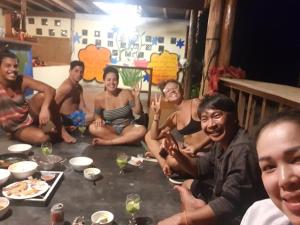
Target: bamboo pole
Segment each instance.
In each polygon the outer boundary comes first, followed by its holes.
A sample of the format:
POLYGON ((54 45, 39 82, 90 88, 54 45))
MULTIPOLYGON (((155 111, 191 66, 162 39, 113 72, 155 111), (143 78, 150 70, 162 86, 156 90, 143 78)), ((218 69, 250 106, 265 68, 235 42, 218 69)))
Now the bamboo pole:
POLYGON ((194 59, 194 54, 195 38, 197 23, 197 19, 198 11, 196 10, 191 10, 190 18, 190 22, 188 38, 187 58, 187 66, 184 77, 184 98, 186 99, 190 98, 191 88, 191 72, 192 66, 194 59))
POLYGON ((21 17, 22 15, 21 24, 22 22, 20 32, 26 32, 26 24, 27 8, 27 0, 21 0, 21 17))
POLYGON ((236 10, 237 0, 226 0, 224 11, 223 22, 221 34, 221 44, 219 56, 218 61, 218 66, 229 66, 230 64, 231 53, 232 47, 232 35, 234 27, 235 18, 236 10))
POLYGON ((223 6, 224 0, 211 0, 210 3, 209 15, 208 22, 206 38, 205 52, 204 57, 204 65, 202 75, 201 83, 201 87, 199 95, 206 94, 208 91, 208 73, 211 68, 216 65, 217 59, 217 55, 219 46, 219 42, 221 29, 221 24, 223 12, 223 6))

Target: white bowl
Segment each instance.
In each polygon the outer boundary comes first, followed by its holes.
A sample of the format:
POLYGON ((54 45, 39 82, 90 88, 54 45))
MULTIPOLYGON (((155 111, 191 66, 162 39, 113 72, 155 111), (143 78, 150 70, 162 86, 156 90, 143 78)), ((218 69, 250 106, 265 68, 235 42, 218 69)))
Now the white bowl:
POLYGON ((112 224, 113 220, 114 220, 114 216, 111 212, 107 211, 98 211, 94 213, 93 213, 91 217, 91 220, 93 224, 98 225, 108 225, 112 224))
POLYGON ((11 174, 10 171, 9 171, 6 169, 0 169, 0 186, 4 184, 9 178, 11 174))
POLYGON ((86 168, 90 166, 93 162, 94 161, 90 158, 86 157, 74 157, 69 160, 69 162, 74 170, 78 171, 82 171, 86 168))
POLYGON ((19 153, 28 154, 31 150, 32 146, 28 144, 14 144, 16 145, 12 145, 8 147, 8 151, 12 153, 19 153))
POLYGON ((18 162, 10 165, 8 168, 8 170, 12 173, 15 178, 20 179, 24 179, 32 175, 36 170, 38 166, 39 165, 35 162, 31 161, 21 161, 23 162, 18 162))
POLYGON ((99 179, 101 172, 101 170, 97 168, 87 168, 85 169, 84 170, 84 177, 89 180, 93 180, 91 181, 99 179))
POLYGON ((4 197, 0 197, 0 218, 4 216, 7 212, 9 208, 9 203, 10 203, 9 199, 8 199, 4 197))

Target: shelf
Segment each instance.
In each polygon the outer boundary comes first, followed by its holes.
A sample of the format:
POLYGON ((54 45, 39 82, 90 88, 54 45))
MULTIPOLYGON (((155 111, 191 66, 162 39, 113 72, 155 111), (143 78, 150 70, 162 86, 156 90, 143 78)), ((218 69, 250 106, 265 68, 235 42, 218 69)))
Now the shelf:
POLYGON ((28 41, 24 40, 26 41, 21 41, 16 38, 0 38, 0 42, 4 42, 16 44, 27 45, 33 45, 37 43, 36 39, 32 39, 34 40, 34 42, 32 41, 28 41))

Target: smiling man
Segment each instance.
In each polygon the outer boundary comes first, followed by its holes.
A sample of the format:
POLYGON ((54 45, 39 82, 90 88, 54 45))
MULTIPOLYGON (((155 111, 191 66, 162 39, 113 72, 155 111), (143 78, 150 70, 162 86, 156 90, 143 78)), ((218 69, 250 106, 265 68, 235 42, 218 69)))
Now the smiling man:
POLYGON ((254 146, 245 130, 239 127, 238 122, 235 103, 225 95, 217 94, 217 95, 205 97, 199 106, 198 111, 202 128, 205 133, 214 143, 210 151, 205 155, 201 156, 193 161, 190 160, 183 155, 173 139, 169 138, 165 139, 164 146, 178 161, 187 173, 198 179, 191 182, 186 182, 184 187, 176 187, 181 196, 184 212, 176 214, 160 222, 159 225, 204 224, 218 224, 235 225, 240 224, 241 219, 247 208, 255 201, 264 197, 265 193, 260 176, 258 161, 254 146), (206 184, 205 180, 212 180, 211 185, 206 184), (185 188, 186 187, 190 188, 190 191, 185 188))
POLYGON ((34 80, 27 76, 18 74, 18 60, 15 54, 8 51, 0 52, 0 125, 6 132, 11 134, 12 137, 20 141, 32 144, 40 144, 49 140, 49 139, 56 140, 61 137, 64 141, 68 141, 66 135, 62 130, 58 112, 58 108, 54 101, 55 91, 53 88, 44 83, 34 80), (30 88, 37 92, 30 100, 25 99, 24 93, 27 88, 30 88), (46 131, 46 126, 49 125, 50 119, 54 124, 56 129, 51 129, 50 131, 46 131))

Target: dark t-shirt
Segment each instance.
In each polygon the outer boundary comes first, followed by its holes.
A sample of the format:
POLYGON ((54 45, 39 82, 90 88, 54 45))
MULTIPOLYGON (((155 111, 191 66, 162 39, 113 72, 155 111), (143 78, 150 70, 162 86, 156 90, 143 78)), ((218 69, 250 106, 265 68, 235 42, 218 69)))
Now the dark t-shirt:
POLYGON ((239 224, 243 215, 247 209, 252 203, 265 197, 266 196, 261 179, 261 175, 258 163, 256 151, 253 143, 245 130, 239 129, 225 152, 218 143, 213 144, 211 151, 205 155, 200 157, 197 161, 199 180, 211 178, 213 181, 213 189, 211 195, 208 199, 208 205, 211 207, 215 214, 219 224, 239 224))

